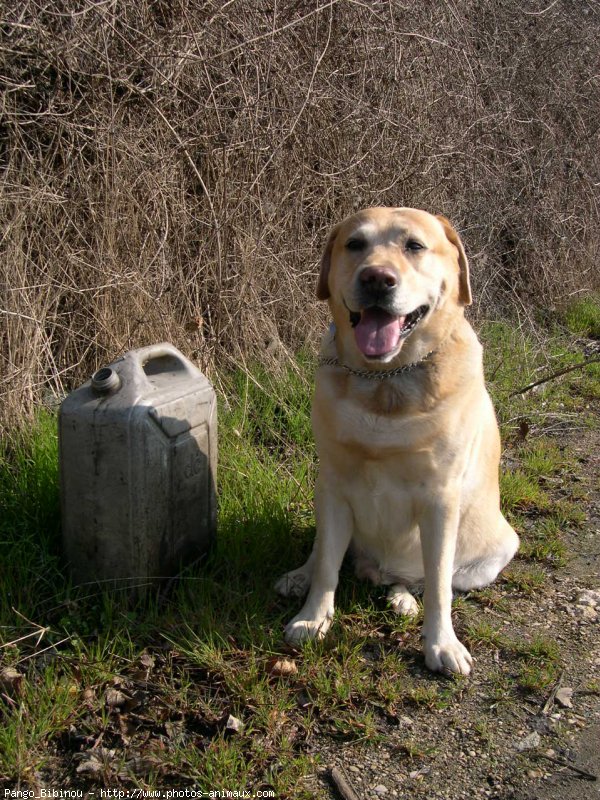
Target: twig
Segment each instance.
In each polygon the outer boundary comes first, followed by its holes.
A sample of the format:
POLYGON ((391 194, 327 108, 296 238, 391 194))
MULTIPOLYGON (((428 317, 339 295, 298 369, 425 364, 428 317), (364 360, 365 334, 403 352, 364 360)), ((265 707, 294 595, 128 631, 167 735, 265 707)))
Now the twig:
MULTIPOLYGON (((26 622, 35 628, 38 629, 31 634, 34 635, 38 635, 38 639, 35 646, 39 646, 39 645, 45 635, 50 632, 51 628, 42 626, 34 622, 28 618, 19 611, 16 608, 12 607, 12 611, 18 616, 26 622)), ((30 637, 22 637, 22 639, 28 638, 30 637)))
POLYGON ((508 395, 509 398, 522 394, 538 386, 570 372, 583 368, 592 364, 600 362, 600 357, 589 359, 581 363, 560 370, 537 381, 531 383, 520 389, 513 392, 508 395))
POLYGON ((555 702, 556 696, 562 684, 564 676, 564 670, 563 670, 555 683, 543 708, 542 713, 546 715, 550 712, 555 702))
POLYGON ((207 58, 203 58, 202 61, 215 60, 219 59, 241 48, 245 48, 254 43, 266 38, 273 37, 278 34, 289 28, 297 25, 303 22, 310 17, 336 5, 341 0, 330 0, 327 3, 312 10, 306 14, 285 24, 276 30, 271 30, 265 33, 255 36, 207 58))
POLYGON ((12 641, 0 644, 0 648, 7 648, 12 647, 21 642, 34 636, 38 636, 38 640, 36 644, 38 645, 44 633, 48 632, 51 628, 43 629, 42 633, 38 630, 32 632, 12 641))
POLYGON ((359 800, 359 797, 352 786, 344 771, 340 768, 334 766, 331 768, 330 777, 339 793, 342 796, 343 800, 359 800))
POLYGON ((50 650, 56 649, 60 645, 68 641, 73 637, 68 636, 53 644, 52 644, 45 648, 25 656, 17 661, 16 664, 19 665, 30 659, 35 658, 44 653, 50 650))
POLYGON ((558 765, 566 767, 590 781, 598 781, 598 776, 580 768, 570 763, 566 759, 561 759, 538 752, 538 756, 558 765))

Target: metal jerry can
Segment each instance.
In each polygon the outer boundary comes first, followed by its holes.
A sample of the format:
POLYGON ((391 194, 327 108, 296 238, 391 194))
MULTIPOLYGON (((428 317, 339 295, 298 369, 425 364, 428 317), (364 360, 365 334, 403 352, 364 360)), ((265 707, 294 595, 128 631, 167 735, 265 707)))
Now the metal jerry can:
POLYGON ((90 380, 63 400, 59 415, 59 446, 63 543, 75 583, 105 582, 138 589, 174 574, 204 553, 216 531, 217 406, 214 390, 206 377, 171 344, 163 343, 127 352, 122 358, 96 372, 90 380))

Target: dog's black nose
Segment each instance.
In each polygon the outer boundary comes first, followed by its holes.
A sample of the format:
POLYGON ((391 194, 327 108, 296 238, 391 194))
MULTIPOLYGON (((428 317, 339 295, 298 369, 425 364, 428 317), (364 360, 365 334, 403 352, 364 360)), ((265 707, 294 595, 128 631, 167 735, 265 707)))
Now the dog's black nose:
POLYGON ((376 267, 367 267, 360 273, 359 280, 360 284, 363 289, 377 294, 383 294, 388 292, 395 288, 397 284, 397 278, 394 272, 390 268, 376 267))

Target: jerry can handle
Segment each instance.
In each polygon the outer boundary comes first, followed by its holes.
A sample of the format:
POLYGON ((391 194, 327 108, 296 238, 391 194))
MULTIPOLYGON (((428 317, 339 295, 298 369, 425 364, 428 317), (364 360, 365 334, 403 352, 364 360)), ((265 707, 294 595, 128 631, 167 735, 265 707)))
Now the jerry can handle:
POLYGON ((147 377, 144 367, 152 360, 167 356, 174 358, 178 363, 180 369, 184 370, 191 376, 195 377, 197 373, 195 367, 171 344, 166 342, 146 346, 135 351, 133 353, 138 371, 147 377))

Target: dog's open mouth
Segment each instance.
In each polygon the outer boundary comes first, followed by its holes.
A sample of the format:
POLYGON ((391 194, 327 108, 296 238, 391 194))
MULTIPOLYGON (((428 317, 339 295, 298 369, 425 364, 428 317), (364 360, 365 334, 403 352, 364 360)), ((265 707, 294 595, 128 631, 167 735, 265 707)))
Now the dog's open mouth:
POLYGON ((429 310, 429 306, 423 305, 404 316, 395 316, 379 307, 372 307, 359 312, 350 312, 350 321, 354 330, 356 343, 362 354, 369 358, 382 358, 396 350, 401 346, 402 342, 414 329, 429 310))

